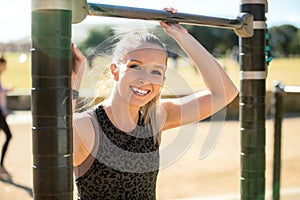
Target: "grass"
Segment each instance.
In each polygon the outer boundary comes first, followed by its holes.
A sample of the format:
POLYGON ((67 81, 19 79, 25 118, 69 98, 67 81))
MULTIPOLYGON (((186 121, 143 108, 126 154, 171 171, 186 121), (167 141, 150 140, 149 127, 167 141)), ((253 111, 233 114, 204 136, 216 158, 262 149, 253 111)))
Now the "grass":
POLYGON ((11 88, 12 87, 15 89, 28 89, 28 91, 31 87, 31 58, 30 53, 25 53, 21 52, 23 53, 6 53, 4 56, 7 61, 7 66, 6 71, 4 71, 1 78, 3 86, 11 88), (24 55, 27 56, 27 59, 22 61, 22 63, 18 60, 23 57, 24 59, 24 55), (20 55, 25 54, 22 56, 20 55))
POLYGON ((272 82, 275 81, 280 81, 282 82, 286 85, 295 85, 300 86, 300 62, 300 58, 291 58, 287 59, 281 58, 283 59, 274 59, 270 64, 268 68, 267 89, 270 90, 272 86, 272 82))
MULTIPOLYGON (((2 75, 2 83, 4 87, 13 87, 17 90, 30 90, 31 86, 31 58, 30 53, 25 53, 28 59, 25 62, 21 63, 19 61, 21 53, 6 53, 5 57, 7 61, 7 69, 2 75)), ((267 90, 271 90, 273 81, 282 81, 286 85, 300 85, 300 81, 299 77, 300 71, 300 58, 283 58, 279 59, 274 59, 268 67, 268 76, 266 82, 266 86, 267 90)), ((193 88, 193 90, 197 90, 201 89, 205 87, 200 77, 192 67, 186 62, 179 60, 178 66, 177 70, 169 69, 167 75, 166 88, 166 92, 174 92, 174 90, 180 90, 180 88, 185 87, 193 88)), ((218 60, 223 66, 238 88, 240 84, 239 75, 239 64, 228 58, 223 58, 218 60)))

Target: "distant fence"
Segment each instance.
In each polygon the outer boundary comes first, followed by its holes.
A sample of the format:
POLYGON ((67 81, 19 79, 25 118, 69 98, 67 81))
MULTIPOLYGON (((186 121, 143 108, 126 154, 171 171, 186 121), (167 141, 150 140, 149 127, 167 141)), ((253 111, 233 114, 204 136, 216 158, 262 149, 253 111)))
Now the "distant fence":
POLYGON ((30 89, 16 89, 7 94, 7 105, 8 109, 12 111, 17 110, 31 110, 31 94, 30 89))
MULTIPOLYGON (((7 95, 7 106, 10 110, 14 111, 15 110, 30 110, 31 108, 31 98, 30 89, 17 89, 7 95)), ((300 113, 300 93, 286 92, 282 95, 284 95, 284 102, 283 100, 282 105, 284 108, 284 113, 287 114, 295 114, 300 113)), ((227 107, 226 113, 228 119, 238 119, 239 115, 239 97, 236 97, 227 107)), ((273 97, 272 91, 267 91, 266 94, 266 112, 268 116, 270 116, 272 112, 272 95, 273 97)), ((291 91, 294 87, 295 86, 285 86, 285 90, 287 91, 291 91)), ((172 96, 168 95, 163 95, 163 97, 172 98, 172 96)))

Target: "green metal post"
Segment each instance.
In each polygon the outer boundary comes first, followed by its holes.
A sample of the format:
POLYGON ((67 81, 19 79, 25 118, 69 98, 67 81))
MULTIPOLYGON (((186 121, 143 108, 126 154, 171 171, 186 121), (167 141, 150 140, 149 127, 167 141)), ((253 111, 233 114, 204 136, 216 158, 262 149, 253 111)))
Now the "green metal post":
POLYGON ((73 199, 73 183, 72 160, 72 134, 71 84, 71 63, 72 59, 71 46, 71 37, 72 1, 68 0, 32 0, 32 118, 33 122, 32 127, 33 153, 33 191, 35 200, 60 200, 73 199))
POLYGON ((279 200, 280 198, 280 182, 281 162, 281 130, 282 122, 283 110, 282 105, 284 90, 284 86, 281 82, 276 82, 275 84, 274 82, 274 87, 272 101, 272 113, 274 117, 274 143, 273 164, 273 178, 272 183, 273 187, 272 198, 274 200, 279 200))
POLYGON ((266 30, 265 17, 265 13, 267 9, 267 0, 241 0, 241 13, 249 13, 253 15, 253 25, 254 33, 252 37, 246 38, 240 38, 240 61, 241 69, 240 73, 241 77, 240 100, 241 141, 241 200, 261 200, 265 198, 265 119, 265 99, 266 89, 265 84, 266 76, 265 39, 266 30))

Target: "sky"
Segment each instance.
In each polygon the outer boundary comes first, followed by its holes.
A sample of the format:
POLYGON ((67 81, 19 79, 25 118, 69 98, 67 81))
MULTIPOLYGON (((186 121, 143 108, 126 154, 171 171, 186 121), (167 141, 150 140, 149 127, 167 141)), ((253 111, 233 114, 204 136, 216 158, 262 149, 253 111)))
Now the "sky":
MULTIPOLYGON (((118 5, 156 9, 161 9, 165 7, 174 7, 180 12, 219 17, 235 19, 239 12, 239 7, 241 0, 88 0, 88 2, 118 5)), ((4 42, 16 41, 25 37, 30 37, 31 33, 31 0, 0 0, 0 43, 4 42)), ((281 25, 284 24, 290 24, 300 28, 300 11, 299 13, 300 4, 300 0, 268 0, 268 13, 266 14, 268 27, 281 25)), ((116 21, 121 19, 108 20, 104 17, 88 16, 85 20, 76 26, 88 24, 100 24, 107 23, 107 21, 116 21)))

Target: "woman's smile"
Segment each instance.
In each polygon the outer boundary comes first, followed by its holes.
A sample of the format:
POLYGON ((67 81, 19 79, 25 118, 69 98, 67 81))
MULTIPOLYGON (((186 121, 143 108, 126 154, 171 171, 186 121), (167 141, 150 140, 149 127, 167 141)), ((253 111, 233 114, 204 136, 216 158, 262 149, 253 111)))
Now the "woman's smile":
POLYGON ((144 89, 137 87, 132 86, 130 87, 134 94, 136 94, 140 96, 144 96, 148 94, 149 92, 150 94, 150 90, 148 89, 144 89))

